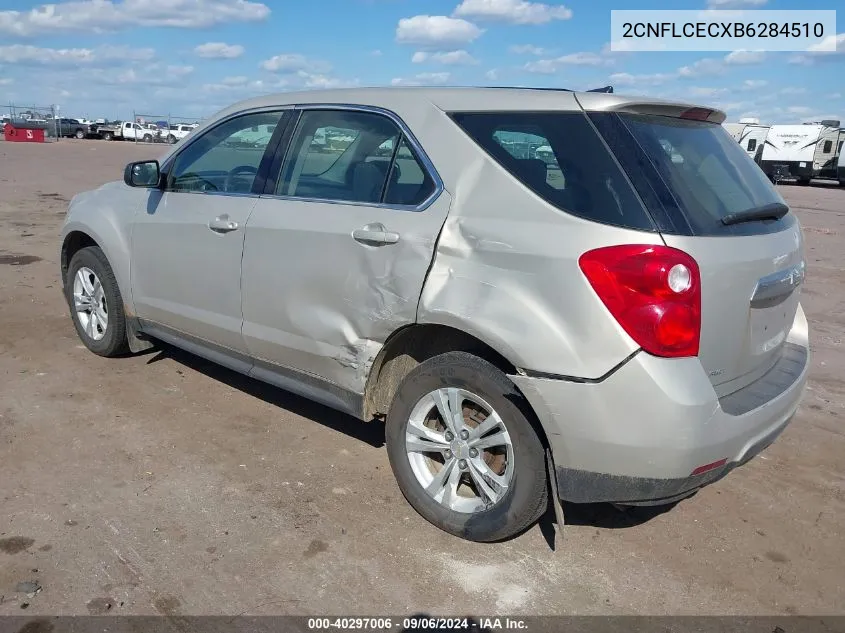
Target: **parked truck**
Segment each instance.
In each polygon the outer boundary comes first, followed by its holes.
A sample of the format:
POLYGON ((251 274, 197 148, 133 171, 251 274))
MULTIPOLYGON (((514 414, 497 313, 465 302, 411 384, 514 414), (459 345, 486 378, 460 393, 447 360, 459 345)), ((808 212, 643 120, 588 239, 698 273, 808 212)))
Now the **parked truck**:
POLYGON ((112 125, 103 125, 98 128, 98 134, 105 140, 140 140, 144 142, 152 142, 156 140, 158 135, 156 130, 146 128, 140 124, 131 122, 123 122, 112 125))

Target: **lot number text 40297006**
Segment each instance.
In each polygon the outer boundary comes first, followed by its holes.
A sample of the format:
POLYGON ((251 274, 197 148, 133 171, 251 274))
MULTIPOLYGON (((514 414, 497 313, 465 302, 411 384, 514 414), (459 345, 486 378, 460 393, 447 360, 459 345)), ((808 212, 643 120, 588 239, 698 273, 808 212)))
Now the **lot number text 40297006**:
POLYGON ((373 631, 390 630, 400 627, 404 630, 464 630, 468 631, 479 630, 493 631, 500 630, 527 630, 527 624, 524 620, 517 618, 510 618, 486 617, 473 620, 466 618, 409 617, 399 618, 356 617, 338 617, 334 618, 309 618, 307 622, 308 630, 354 630, 373 631))

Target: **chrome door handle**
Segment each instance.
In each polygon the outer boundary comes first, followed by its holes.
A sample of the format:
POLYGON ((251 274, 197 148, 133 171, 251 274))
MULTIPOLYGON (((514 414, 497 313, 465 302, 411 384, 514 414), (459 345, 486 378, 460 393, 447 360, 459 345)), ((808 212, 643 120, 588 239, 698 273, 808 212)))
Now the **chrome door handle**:
POLYGON ((226 233, 237 230, 239 227, 238 223, 230 220, 228 215, 222 215, 209 222, 208 226, 213 231, 220 233, 226 233))
POLYGON ((388 231, 381 223, 369 224, 362 228, 353 231, 352 236, 356 241, 369 244, 394 244, 398 242, 400 238, 398 233, 388 231))

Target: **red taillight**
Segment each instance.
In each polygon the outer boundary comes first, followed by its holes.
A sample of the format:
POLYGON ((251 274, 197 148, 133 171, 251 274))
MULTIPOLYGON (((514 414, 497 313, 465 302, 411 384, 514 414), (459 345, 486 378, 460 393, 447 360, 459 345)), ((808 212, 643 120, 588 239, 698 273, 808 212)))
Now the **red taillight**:
POLYGON ((698 356, 701 324, 701 296, 699 268, 694 259, 682 251, 661 245, 621 245, 596 249, 583 254, 579 259, 579 266, 599 297, 620 325, 645 352, 662 357, 698 356))
POLYGON ((680 114, 680 118, 685 119, 703 121, 707 121, 714 110, 703 108, 690 108, 680 114))

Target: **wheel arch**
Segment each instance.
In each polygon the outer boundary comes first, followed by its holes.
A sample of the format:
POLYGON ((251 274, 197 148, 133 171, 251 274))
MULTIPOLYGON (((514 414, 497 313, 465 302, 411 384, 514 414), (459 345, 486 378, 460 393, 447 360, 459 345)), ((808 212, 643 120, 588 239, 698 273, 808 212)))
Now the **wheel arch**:
MULTIPOLYGON (((363 418, 367 420, 386 414, 400 384, 410 371, 429 358, 451 351, 460 351, 470 353, 490 363, 506 374, 512 375, 518 372, 517 365, 487 342, 458 328, 439 324, 411 324, 396 331, 389 337, 373 361, 365 387, 363 406, 363 418)), ((548 443, 541 425, 539 425, 543 444, 548 443)), ((530 407, 526 399, 525 405, 530 407)))

